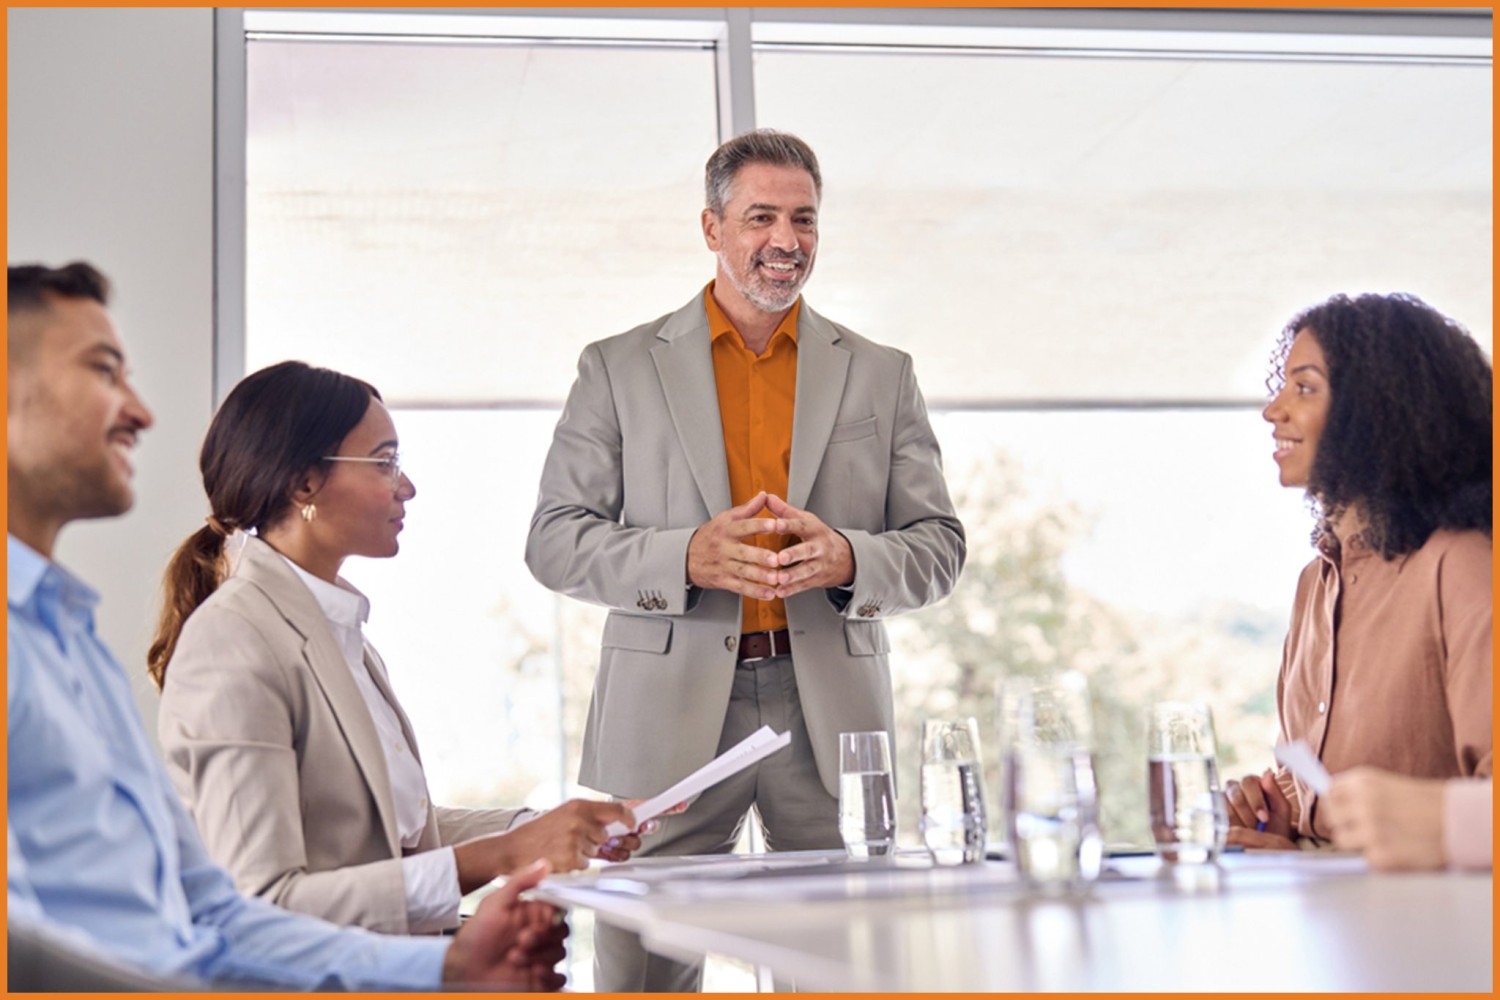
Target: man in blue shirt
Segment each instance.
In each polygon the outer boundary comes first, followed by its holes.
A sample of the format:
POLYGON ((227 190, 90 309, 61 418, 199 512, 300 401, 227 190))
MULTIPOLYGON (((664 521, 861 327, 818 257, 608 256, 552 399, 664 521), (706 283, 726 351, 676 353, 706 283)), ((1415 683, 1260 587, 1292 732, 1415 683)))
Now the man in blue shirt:
POLYGON ((547 874, 540 862, 488 898, 454 938, 399 938, 340 928, 238 895, 227 873, 211 862, 144 732, 124 670, 93 631, 98 594, 51 560, 58 533, 71 520, 118 516, 133 505, 131 449, 153 418, 128 381, 123 345, 105 307, 108 283, 93 267, 78 262, 62 268, 8 268, 8 919, 157 975, 299 988, 426 989, 457 983, 505 988, 558 988, 563 980, 554 972, 566 930, 550 906, 517 898, 547 874))

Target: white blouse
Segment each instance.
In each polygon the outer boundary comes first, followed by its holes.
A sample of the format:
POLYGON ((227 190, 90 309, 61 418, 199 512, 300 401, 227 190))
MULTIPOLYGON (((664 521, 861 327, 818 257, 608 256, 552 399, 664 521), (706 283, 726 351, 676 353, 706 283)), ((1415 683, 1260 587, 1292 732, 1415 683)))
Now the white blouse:
MULTIPOLYGON (((415 849, 427 824, 430 805, 424 771, 406 741, 396 710, 381 693, 371 675, 366 656, 379 659, 362 635, 362 625, 368 619, 369 599, 340 577, 334 585, 310 574, 284 555, 287 563, 309 589, 320 606, 368 708, 383 749, 395 807, 398 834, 403 849, 415 849)), ((451 846, 404 856, 402 862, 406 893, 408 921, 412 933, 430 933, 458 926, 460 895, 455 856, 451 846)))

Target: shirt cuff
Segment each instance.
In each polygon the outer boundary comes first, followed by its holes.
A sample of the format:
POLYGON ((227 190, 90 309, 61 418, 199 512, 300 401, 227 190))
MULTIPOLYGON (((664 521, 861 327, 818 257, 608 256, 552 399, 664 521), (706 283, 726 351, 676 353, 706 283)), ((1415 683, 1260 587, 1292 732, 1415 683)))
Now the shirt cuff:
POLYGON ((446 847, 402 857, 402 865, 406 891, 407 915, 410 934, 434 933, 458 927, 460 896, 454 848, 446 847))
POLYGON ((1493 783, 1489 780, 1457 779, 1446 782, 1444 790, 1443 838, 1449 867, 1459 869, 1490 869, 1492 865, 1493 843, 1493 783))
POLYGON ((543 811, 535 810, 528 808, 523 808, 517 812, 506 829, 507 831, 514 830, 534 820, 543 814, 543 811))

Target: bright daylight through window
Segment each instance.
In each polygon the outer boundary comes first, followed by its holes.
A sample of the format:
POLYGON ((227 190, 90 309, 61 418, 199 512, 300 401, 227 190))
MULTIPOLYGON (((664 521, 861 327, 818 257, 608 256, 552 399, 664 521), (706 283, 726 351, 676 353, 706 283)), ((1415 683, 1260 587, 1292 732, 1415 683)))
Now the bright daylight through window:
MULTIPOLYGON (((1026 48, 1025 33, 925 33, 885 18, 879 29, 756 21, 752 68, 755 124, 797 132, 820 154, 824 176, 819 267, 805 294, 817 309, 914 356, 970 543, 967 571, 950 601, 894 622, 901 842, 916 845, 916 729, 928 714, 975 714, 993 773, 993 695, 999 677, 1075 666, 1090 675, 1098 703, 1104 821, 1108 840, 1145 842, 1145 706, 1167 697, 1211 702, 1228 773, 1265 766, 1275 734, 1274 684, 1296 573, 1311 556, 1303 498, 1277 485, 1269 431, 1259 415, 1269 354, 1279 327, 1299 309, 1340 291, 1411 291, 1465 323, 1489 352, 1492 335, 1491 67, 1488 58, 1448 56, 1439 39, 1239 37, 1239 52, 1189 32, 1115 32, 1026 48)), ((454 804, 556 801, 575 774, 603 615, 536 585, 520 558, 543 456, 581 346, 674 308, 713 275, 698 229, 702 163, 720 140, 715 34, 637 26, 633 37, 507 37, 502 17, 478 37, 361 39, 355 18, 338 38, 252 32, 247 48, 246 371, 292 356, 370 379, 390 402, 415 487, 400 558, 347 569, 374 604, 370 628, 419 733, 434 796, 454 804)))

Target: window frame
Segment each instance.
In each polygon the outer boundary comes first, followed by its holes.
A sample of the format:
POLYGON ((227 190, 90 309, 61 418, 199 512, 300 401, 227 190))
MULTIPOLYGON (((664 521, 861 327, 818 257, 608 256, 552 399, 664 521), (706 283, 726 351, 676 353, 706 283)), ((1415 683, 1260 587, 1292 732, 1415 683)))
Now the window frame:
MULTIPOLYGON (((803 8, 593 8, 369 9, 319 10, 222 8, 215 11, 215 119, 213 404, 216 408, 246 372, 246 45, 253 36, 465 41, 480 44, 556 42, 697 42, 715 48, 720 141, 756 127, 753 56, 756 46, 909 49, 1121 58, 1205 57, 1245 59, 1492 63, 1492 16, 1490 8, 1302 10, 803 8)), ((1147 408, 1181 407, 1182 401, 1143 402, 1147 408)))

